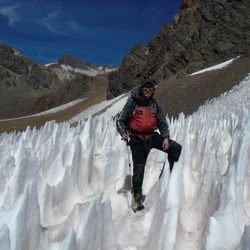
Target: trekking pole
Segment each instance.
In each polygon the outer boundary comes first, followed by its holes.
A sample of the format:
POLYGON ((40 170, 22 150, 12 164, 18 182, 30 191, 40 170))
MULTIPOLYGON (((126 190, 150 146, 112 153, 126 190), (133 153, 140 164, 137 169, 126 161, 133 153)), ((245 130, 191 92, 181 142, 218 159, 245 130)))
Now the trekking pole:
POLYGON ((165 156, 165 160, 162 168, 160 174, 158 178, 158 180, 161 178, 164 171, 165 165, 166 165, 167 157, 168 156, 165 156))
POLYGON ((133 190, 132 186, 133 188, 132 177, 132 167, 130 157, 129 140, 128 142, 128 140, 126 141, 128 156, 129 165, 130 171, 130 179, 131 189, 131 193, 133 192, 132 189, 133 190))
MULTIPOLYGON (((130 151, 128 139, 126 142, 127 146, 128 158, 129 162, 130 174, 130 185, 131 197, 132 195, 131 200, 131 202, 130 206, 134 212, 139 211, 137 210, 142 210, 138 208, 135 201, 134 197, 133 188, 133 184, 132 177, 133 175, 132 170, 132 166, 130 158, 130 151)), ((142 206, 143 208, 145 207, 143 206, 142 206)))
POLYGON ((166 161, 164 161, 164 163, 159 176, 158 179, 158 181, 161 177, 163 173, 165 167, 166 161))

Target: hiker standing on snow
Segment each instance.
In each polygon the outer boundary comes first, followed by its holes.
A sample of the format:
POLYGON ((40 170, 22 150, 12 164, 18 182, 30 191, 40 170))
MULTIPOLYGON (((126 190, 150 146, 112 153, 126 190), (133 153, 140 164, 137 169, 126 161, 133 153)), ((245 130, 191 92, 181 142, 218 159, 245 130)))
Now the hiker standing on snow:
POLYGON ((125 141, 129 141, 129 145, 132 151, 133 167, 133 177, 132 179, 134 199, 138 207, 143 207, 144 196, 142 194, 142 186, 146 159, 152 147, 168 153, 168 159, 170 167, 170 172, 171 172, 175 161, 178 161, 181 151, 182 146, 170 139, 168 124, 166 119, 166 115, 160 103, 153 98, 156 86, 156 82, 146 78, 142 83, 140 87, 135 87, 132 91, 124 107, 120 116, 117 121, 117 130, 125 141), (159 128, 160 134, 154 131, 159 128))

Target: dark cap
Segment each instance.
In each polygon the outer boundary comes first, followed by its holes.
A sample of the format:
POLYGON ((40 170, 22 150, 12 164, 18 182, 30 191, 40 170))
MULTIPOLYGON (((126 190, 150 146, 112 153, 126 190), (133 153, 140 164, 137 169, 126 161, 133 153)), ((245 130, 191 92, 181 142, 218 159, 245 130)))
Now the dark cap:
POLYGON ((141 84, 141 87, 156 87, 157 83, 153 80, 149 79, 144 79, 141 84))

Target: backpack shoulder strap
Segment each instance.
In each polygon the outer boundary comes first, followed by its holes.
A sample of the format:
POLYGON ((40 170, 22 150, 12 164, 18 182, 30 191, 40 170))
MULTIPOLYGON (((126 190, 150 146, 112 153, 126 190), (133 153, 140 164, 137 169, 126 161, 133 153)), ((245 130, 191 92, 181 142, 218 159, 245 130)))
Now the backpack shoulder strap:
POLYGON ((136 102, 135 101, 132 97, 133 96, 129 96, 130 102, 129 112, 130 118, 132 118, 134 114, 133 113, 136 106, 136 102))

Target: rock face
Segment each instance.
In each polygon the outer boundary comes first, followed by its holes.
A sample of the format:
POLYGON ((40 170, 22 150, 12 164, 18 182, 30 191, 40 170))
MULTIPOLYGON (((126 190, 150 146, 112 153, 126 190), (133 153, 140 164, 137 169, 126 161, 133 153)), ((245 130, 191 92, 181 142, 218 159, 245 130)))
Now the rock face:
POLYGON ((32 61, 25 57, 15 50, 4 44, 0 44, 0 119, 17 117, 18 116, 27 115, 33 102, 40 96, 46 93, 53 91, 61 86, 61 83, 56 73, 49 69, 32 61))
POLYGON ((174 74, 178 77, 182 77, 190 73, 234 57, 250 55, 250 19, 248 15, 250 11, 250 2, 243 0, 236 1, 224 0, 183 0, 179 14, 175 16, 173 25, 164 24, 151 42, 145 45, 136 45, 124 59, 121 66, 117 71, 110 74, 108 91, 107 96, 111 98, 127 91, 137 84, 145 77, 150 77, 155 80, 160 81, 168 78, 174 74))
POLYGON ((53 71, 45 69, 46 68, 33 62, 19 53, 13 49, 4 44, 0 44, 0 89, 3 91, 8 89, 12 87, 20 89, 24 87, 29 87, 36 90, 42 87, 48 89, 58 87, 60 82, 57 76, 53 71))
POLYGON ((17 74, 23 74, 27 75, 28 73, 29 72, 27 63, 26 63, 24 58, 17 53, 11 48, 6 45, 2 44, 0 44, 0 54, 1 66, 17 74))

